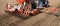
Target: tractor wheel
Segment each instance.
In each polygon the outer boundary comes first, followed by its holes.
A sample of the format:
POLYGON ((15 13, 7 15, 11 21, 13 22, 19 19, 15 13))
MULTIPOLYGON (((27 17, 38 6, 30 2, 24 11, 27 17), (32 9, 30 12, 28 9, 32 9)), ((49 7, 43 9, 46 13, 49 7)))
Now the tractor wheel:
POLYGON ((30 11, 23 11, 25 12, 21 15, 24 17, 21 18, 25 18, 25 19, 29 17, 30 11))
POLYGON ((35 8, 32 12, 31 10, 31 15, 36 15, 38 12, 35 8))
POLYGON ((18 10, 18 13, 22 14, 23 12, 23 10, 18 10))

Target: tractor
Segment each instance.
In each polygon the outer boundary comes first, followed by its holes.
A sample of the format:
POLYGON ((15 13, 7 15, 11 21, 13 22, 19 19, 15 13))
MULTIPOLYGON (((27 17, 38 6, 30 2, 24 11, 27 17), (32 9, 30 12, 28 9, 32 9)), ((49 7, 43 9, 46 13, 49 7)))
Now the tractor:
POLYGON ((38 14, 39 10, 38 8, 34 9, 31 9, 31 3, 24 2, 23 4, 12 4, 14 5, 8 4, 5 6, 7 7, 6 11, 8 11, 12 13, 16 13, 23 16, 23 17, 27 17, 31 15, 35 15, 38 14))

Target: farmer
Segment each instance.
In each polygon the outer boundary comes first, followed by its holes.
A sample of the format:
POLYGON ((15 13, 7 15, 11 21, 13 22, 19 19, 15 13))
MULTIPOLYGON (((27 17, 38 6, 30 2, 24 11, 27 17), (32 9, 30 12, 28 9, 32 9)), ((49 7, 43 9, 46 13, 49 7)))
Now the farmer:
POLYGON ((35 1, 37 0, 31 0, 31 7, 32 9, 36 9, 37 5, 35 1))
POLYGON ((37 6, 36 8, 38 8, 38 0, 35 1, 35 2, 37 6))
POLYGON ((39 0, 38 3, 38 8, 41 8, 39 9, 43 8, 43 0, 39 0))
POLYGON ((47 0, 43 0, 43 6, 45 7, 49 7, 49 1, 47 0))

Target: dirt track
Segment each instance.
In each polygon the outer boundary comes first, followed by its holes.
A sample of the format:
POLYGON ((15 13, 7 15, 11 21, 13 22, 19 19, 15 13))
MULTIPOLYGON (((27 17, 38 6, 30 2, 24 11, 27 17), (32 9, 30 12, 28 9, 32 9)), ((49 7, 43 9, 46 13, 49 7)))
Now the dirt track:
MULTIPOLYGON (((24 20, 21 19, 12 15, 6 13, 5 10, 6 9, 5 5, 8 3, 12 4, 16 4, 17 3, 13 0, 0 0, 0 26, 60 26, 60 17, 57 17, 53 15, 43 13, 37 14, 39 15, 32 16, 28 19, 24 20)), ((60 7, 59 3, 60 5, 60 0, 49 0, 50 5, 53 7, 58 7, 59 6, 60 7), (56 1, 56 2, 55 3, 55 1, 56 1)), ((60 9, 59 12, 60 14, 60 9)))

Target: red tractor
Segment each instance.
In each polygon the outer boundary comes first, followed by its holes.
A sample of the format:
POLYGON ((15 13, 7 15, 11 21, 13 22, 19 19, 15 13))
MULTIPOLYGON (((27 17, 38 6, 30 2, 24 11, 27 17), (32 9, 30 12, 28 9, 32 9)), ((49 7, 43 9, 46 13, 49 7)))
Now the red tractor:
POLYGON ((23 17, 27 17, 26 16, 28 17, 31 13, 31 15, 36 15, 38 13, 38 9, 31 9, 31 4, 27 4, 26 6, 15 4, 13 5, 7 4, 7 11, 8 11, 12 13, 12 12, 17 13, 20 15, 20 13, 23 17))

